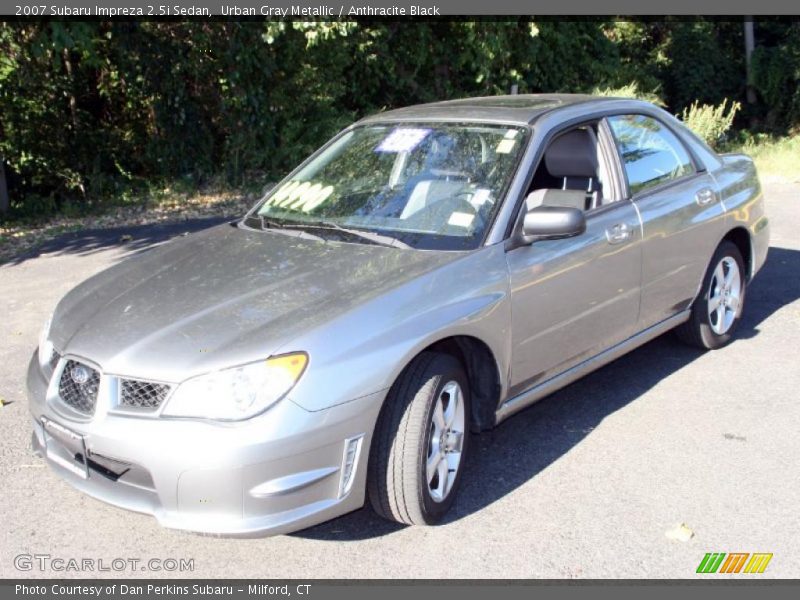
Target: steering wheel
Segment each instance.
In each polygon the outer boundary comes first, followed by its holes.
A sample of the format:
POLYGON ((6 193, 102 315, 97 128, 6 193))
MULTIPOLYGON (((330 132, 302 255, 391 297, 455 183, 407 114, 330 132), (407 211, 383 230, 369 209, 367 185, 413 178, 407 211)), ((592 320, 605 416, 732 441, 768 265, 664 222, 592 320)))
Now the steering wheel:
POLYGON ((410 224, 424 228, 428 228, 443 231, 447 229, 450 224, 449 222, 454 213, 464 213, 473 216, 477 216, 477 211, 468 200, 461 198, 466 192, 461 192, 435 202, 416 212, 405 220, 410 224))

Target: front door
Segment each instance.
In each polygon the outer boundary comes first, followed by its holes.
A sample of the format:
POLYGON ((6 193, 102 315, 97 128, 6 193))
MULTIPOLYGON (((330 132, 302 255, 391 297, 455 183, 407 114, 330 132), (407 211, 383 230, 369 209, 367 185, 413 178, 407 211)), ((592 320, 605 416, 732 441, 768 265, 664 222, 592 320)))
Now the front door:
POLYGON ((641 253, 642 229, 636 208, 630 200, 621 200, 587 212, 587 229, 582 235, 567 239, 538 241, 529 246, 519 247, 507 253, 511 287, 512 315, 512 363, 510 395, 516 395, 534 386, 631 336, 635 332, 640 302, 641 253))

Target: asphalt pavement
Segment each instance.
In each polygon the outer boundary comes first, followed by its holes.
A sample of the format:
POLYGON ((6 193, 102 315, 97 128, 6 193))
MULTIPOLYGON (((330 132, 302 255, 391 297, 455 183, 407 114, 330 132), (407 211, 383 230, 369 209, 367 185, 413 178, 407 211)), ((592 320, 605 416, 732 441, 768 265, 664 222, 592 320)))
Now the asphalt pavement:
POLYGON ((153 518, 109 506, 73 490, 30 453, 31 428, 24 388, 25 369, 43 322, 62 294, 93 273, 183 233, 211 225, 213 220, 70 234, 0 268, 0 396, 6 403, 0 410, 0 577, 85 577, 98 576, 316 578, 691 578, 706 552, 766 552, 774 554, 765 574, 729 577, 800 577, 800 235, 800 184, 768 183, 765 187, 773 241, 767 263, 748 290, 746 313, 734 344, 708 354, 683 346, 667 334, 535 405, 475 440, 461 491, 448 522, 436 527, 403 527, 383 521, 367 508, 293 535, 254 539, 207 537, 161 528, 153 518), (74 563, 50 563, 47 569, 17 570, 29 563, 19 555, 48 555, 50 559, 87 559, 112 570, 100 572, 62 571, 74 563), (150 559, 192 559, 193 571, 141 571, 150 559), (684 523, 687 539, 669 535, 684 523), (132 571, 130 559, 142 560, 132 571))

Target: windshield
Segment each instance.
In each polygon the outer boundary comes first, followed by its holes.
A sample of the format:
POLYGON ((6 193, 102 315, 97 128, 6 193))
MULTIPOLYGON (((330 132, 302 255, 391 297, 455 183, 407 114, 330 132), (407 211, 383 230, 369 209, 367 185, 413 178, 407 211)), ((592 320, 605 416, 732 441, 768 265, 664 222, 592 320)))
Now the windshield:
POLYGON ((478 124, 396 124, 363 125, 343 134, 290 178, 272 190, 251 215, 248 224, 285 229, 300 229, 324 238, 328 236, 363 243, 376 243, 424 249, 462 250, 475 248, 479 245, 513 174, 524 146, 526 130, 520 127, 478 124))

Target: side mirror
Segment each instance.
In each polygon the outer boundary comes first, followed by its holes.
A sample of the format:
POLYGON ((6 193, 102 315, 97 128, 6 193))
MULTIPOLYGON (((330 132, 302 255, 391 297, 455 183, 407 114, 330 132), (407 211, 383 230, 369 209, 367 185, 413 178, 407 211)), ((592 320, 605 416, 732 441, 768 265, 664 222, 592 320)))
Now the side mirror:
POLYGON ((525 214, 522 227, 522 233, 525 243, 531 243, 537 240, 566 238, 582 234, 586 229, 586 223, 583 211, 577 208, 554 206, 540 206, 530 210, 525 214))

